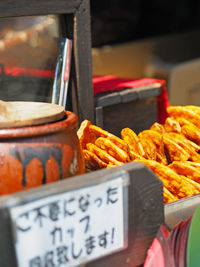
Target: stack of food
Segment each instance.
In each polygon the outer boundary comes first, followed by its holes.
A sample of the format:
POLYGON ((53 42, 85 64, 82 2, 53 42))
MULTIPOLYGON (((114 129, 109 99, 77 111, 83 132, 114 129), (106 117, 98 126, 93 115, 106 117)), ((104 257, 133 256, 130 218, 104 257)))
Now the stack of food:
POLYGON ((168 203, 182 198, 191 196, 200 193, 200 107, 194 106, 173 106, 166 108, 169 116, 166 120, 164 126, 156 122, 148 129, 141 132, 137 135, 132 129, 126 128, 122 129, 120 138, 92 124, 87 120, 83 121, 77 133, 81 144, 85 159, 87 168, 91 170, 103 168, 107 168, 117 166, 132 161, 142 162, 152 170, 163 182, 163 188, 164 202, 168 203))

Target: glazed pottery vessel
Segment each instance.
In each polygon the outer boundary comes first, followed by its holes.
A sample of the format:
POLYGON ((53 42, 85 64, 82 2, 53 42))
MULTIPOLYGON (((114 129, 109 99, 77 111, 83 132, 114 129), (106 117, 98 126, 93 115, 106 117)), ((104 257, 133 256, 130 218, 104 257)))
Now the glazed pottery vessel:
POLYGON ((84 173, 85 169, 84 160, 75 128, 78 122, 77 116, 73 112, 66 111, 66 117, 60 121, 42 125, 14 128, 0 129, 0 195, 8 194, 60 180, 65 178, 84 173))

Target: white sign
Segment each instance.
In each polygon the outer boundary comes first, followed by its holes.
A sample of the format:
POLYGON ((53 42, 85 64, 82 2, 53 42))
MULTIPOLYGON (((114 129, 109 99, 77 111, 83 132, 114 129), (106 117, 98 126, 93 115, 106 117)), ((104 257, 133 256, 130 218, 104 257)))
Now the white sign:
POLYGON ((121 176, 94 186, 87 187, 48 197, 20 206, 11 209, 11 216, 16 228, 15 235, 16 239, 15 248, 19 267, 42 267, 75 266, 114 252, 126 247, 125 238, 128 239, 125 235, 124 215, 123 198, 123 177, 121 176))

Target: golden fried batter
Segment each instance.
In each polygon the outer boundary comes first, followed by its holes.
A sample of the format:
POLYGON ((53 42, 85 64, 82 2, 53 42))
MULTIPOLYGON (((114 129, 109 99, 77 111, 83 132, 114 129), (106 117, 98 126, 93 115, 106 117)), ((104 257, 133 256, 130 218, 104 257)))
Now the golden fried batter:
POLYGON ((181 128, 183 125, 191 125, 192 124, 193 126, 193 123, 182 117, 176 117, 176 121, 180 124, 181 128))
POLYGON ((199 128, 194 125, 183 125, 182 128, 182 134, 190 140, 198 144, 199 146, 200 144, 200 132, 199 128))
POLYGON ((182 142, 186 144, 192 149, 196 151, 200 151, 200 146, 198 145, 194 142, 188 139, 182 134, 172 133, 168 133, 169 138, 171 138, 178 141, 177 142, 181 141, 179 142, 182 143, 182 142))
POLYGON ((187 161, 189 159, 190 155, 179 145, 173 140, 169 138, 167 134, 164 134, 163 136, 163 140, 166 151, 167 150, 170 162, 177 161, 187 161))
POLYGON ((113 135, 107 131, 106 131, 99 127, 91 124, 89 127, 91 132, 93 133, 98 137, 108 137, 113 135))
POLYGON ((173 194, 164 186, 163 187, 163 193, 164 203, 168 203, 178 200, 178 197, 173 194))
POLYGON ((190 122, 191 122, 199 128, 200 128, 200 115, 199 115, 193 111, 186 108, 182 106, 169 106, 168 108, 167 106, 167 111, 170 117, 177 119, 175 118, 179 117, 184 118, 190 122))
POLYGON ((110 140, 106 138, 100 137, 96 139, 95 144, 96 145, 102 149, 107 151, 106 152, 118 160, 125 163, 126 162, 130 161, 129 155, 123 150, 121 149, 110 140))
POLYGON ((163 183, 163 195, 165 204, 175 201, 184 197, 188 197, 200 193, 200 107, 188 105, 186 106, 171 106, 166 109, 169 116, 166 120, 164 126, 156 122, 148 129, 141 132, 137 135, 132 129, 128 128, 122 129, 121 134, 122 139, 97 126, 93 125, 90 121, 86 120, 82 122, 77 134, 79 138, 86 164, 89 169, 111 168, 125 163, 131 161, 141 162, 151 169, 163 183))
POLYGON ((198 190, 192 185, 184 180, 173 170, 167 166, 164 166, 164 165, 152 160, 139 160, 138 158, 137 162, 141 162, 143 163, 153 171, 162 181, 164 186, 171 192, 179 198, 187 197, 193 195, 198 194, 198 190))
POLYGON ((117 160, 106 152, 106 151, 101 149, 95 145, 91 143, 89 143, 86 145, 87 149, 88 150, 96 154, 100 159, 108 164, 110 163, 114 165, 121 165, 124 163, 117 160))
POLYGON ((140 156, 144 156, 145 153, 143 148, 138 137, 134 131, 129 128, 124 128, 123 130, 122 128, 121 134, 122 138, 129 146, 131 151, 132 151, 140 155, 140 156))
POLYGON ((90 128, 90 132, 92 132, 94 134, 98 137, 102 137, 107 138, 113 142, 114 144, 118 146, 122 149, 128 153, 129 149, 128 145, 121 139, 118 137, 112 134, 107 131, 106 131, 99 127, 94 125, 90 125, 89 130, 90 128))
POLYGON ((143 157, 131 150, 130 151, 130 157, 132 161, 136 159, 144 159, 144 157, 143 157))
POLYGON ((83 152, 84 157, 86 162, 86 166, 88 166, 88 168, 92 168, 91 167, 95 169, 105 168, 107 167, 107 163, 103 162, 96 154, 90 151, 84 149, 83 152))
POLYGON ((94 143, 96 139, 96 135, 94 133, 90 132, 89 127, 91 126, 91 122, 87 120, 84 120, 81 124, 77 132, 78 137, 80 142, 81 148, 84 149, 86 148, 86 144, 89 143, 94 143))
POLYGON ((200 154, 197 153, 196 150, 199 146, 185 138, 185 137, 179 134, 168 133, 170 134, 168 134, 169 138, 170 138, 180 146, 190 155, 189 160, 196 162, 200 162, 200 154))
POLYGON ((182 162, 187 164, 194 167, 200 171, 200 163, 188 161, 184 161, 186 162, 182 162))
POLYGON ((185 176, 181 175, 180 175, 182 179, 193 185, 196 189, 196 191, 197 189, 200 194, 200 184, 189 178, 185 176))
POLYGON ((147 159, 156 160, 157 158, 157 153, 156 155, 157 151, 156 146, 152 140, 151 139, 141 138, 140 137, 140 141, 145 152, 144 158, 145 157, 147 159))
POLYGON ((165 121, 165 131, 168 132, 172 132, 181 133, 181 127, 179 123, 179 122, 174 119, 170 117, 168 117, 165 121))
POLYGON ((168 166, 172 169, 175 170, 178 174, 183 175, 199 183, 200 183, 200 170, 191 165, 186 162, 174 161, 168 166))
POLYGON ((199 115, 200 115, 200 107, 198 106, 190 105, 186 105, 185 108, 191 110, 199 115))
POLYGON ((155 122, 150 128, 150 130, 151 130, 155 131, 161 134, 165 133, 165 129, 163 125, 159 123, 155 122))
POLYGON ((128 144, 118 137, 114 135, 110 136, 107 138, 120 148, 129 154, 129 149, 130 151, 128 144))
POLYGON ((164 150, 163 135, 155 131, 151 130, 145 130, 140 133, 139 134, 138 136, 143 146, 144 150, 146 153, 146 158, 150 159, 155 160, 165 165, 167 165, 167 158, 166 158, 164 150))

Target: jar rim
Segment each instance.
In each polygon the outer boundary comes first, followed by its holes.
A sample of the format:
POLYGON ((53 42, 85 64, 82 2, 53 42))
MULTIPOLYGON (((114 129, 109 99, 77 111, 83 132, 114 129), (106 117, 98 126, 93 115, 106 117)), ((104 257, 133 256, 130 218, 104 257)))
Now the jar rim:
POLYGON ((34 136, 38 136, 46 134, 50 134, 56 132, 64 130, 67 128, 70 129, 76 126, 78 122, 78 116, 74 113, 70 111, 65 111, 66 117, 67 118, 58 121, 39 125, 10 128, 6 128, 0 129, 0 139, 7 139, 20 138, 34 136))

